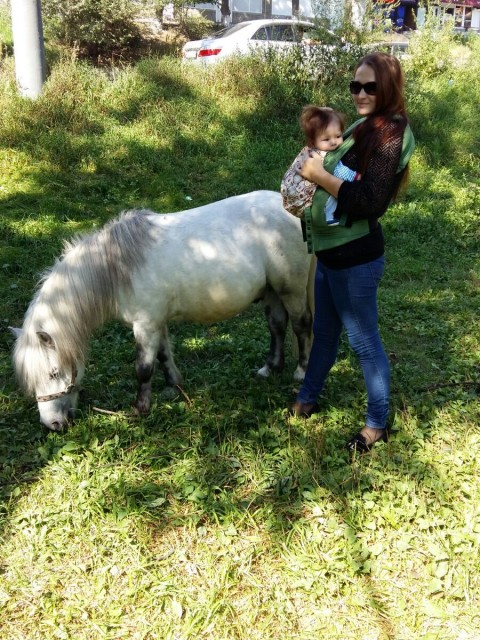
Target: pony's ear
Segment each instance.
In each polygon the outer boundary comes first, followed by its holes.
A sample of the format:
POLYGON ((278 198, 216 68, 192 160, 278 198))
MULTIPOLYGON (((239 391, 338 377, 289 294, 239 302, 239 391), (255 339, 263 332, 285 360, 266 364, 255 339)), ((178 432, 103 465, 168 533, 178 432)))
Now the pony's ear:
POLYGON ((9 326, 8 328, 15 337, 15 338, 19 338, 23 332, 23 329, 9 326))
POLYGON ((37 334, 40 340, 46 347, 54 349, 55 348, 55 344, 51 336, 46 332, 42 331, 38 331, 37 334))

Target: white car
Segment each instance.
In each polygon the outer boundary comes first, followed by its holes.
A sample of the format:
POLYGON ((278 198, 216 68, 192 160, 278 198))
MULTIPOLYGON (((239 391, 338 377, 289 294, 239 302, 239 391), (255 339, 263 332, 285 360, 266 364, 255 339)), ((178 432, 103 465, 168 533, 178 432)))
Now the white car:
POLYGON ((370 51, 378 50, 386 52, 391 54, 401 60, 409 57, 408 48, 409 44, 408 40, 395 40, 391 39, 383 41, 371 43, 367 46, 370 51))
POLYGON ((188 42, 183 46, 182 55, 183 59, 205 64, 215 63, 233 54, 246 54, 258 48, 264 49, 271 47, 278 49, 287 48, 293 44, 297 44, 308 39, 308 32, 314 28, 314 24, 307 21, 288 19, 261 19, 238 23, 220 31, 206 39, 188 42))

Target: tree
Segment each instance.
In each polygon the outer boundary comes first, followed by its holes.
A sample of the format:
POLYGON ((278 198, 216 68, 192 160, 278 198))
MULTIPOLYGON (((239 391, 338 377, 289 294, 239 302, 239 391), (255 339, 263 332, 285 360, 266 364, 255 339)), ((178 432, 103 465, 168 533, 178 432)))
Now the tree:
POLYGON ((226 25, 230 24, 231 20, 231 18, 230 20, 231 13, 229 5, 229 0, 220 0, 220 9, 222 17, 222 22, 225 26, 226 25))

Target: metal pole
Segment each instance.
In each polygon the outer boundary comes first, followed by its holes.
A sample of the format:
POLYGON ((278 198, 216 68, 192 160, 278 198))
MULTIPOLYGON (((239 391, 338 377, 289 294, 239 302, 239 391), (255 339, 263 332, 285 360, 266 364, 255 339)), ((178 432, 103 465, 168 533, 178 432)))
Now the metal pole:
POLYGON ((41 9, 41 0, 11 0, 12 29, 14 44, 14 52, 16 76, 19 90, 24 97, 35 98, 39 96, 46 76, 41 9))

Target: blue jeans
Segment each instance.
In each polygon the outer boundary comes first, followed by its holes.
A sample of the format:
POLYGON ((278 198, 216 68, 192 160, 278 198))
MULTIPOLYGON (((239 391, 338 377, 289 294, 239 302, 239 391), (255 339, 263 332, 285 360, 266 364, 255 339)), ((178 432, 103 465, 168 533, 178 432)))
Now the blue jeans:
POLYGON ((367 390, 367 403, 366 426, 381 429, 385 428, 389 409, 390 379, 390 366, 378 331, 377 289, 384 270, 384 257, 362 265, 340 270, 332 270, 317 262, 315 278, 315 314, 313 326, 314 339, 304 382, 296 400, 304 404, 316 402, 318 397, 324 386, 326 378, 336 359, 341 331, 345 328, 350 345, 358 357, 367 390))

